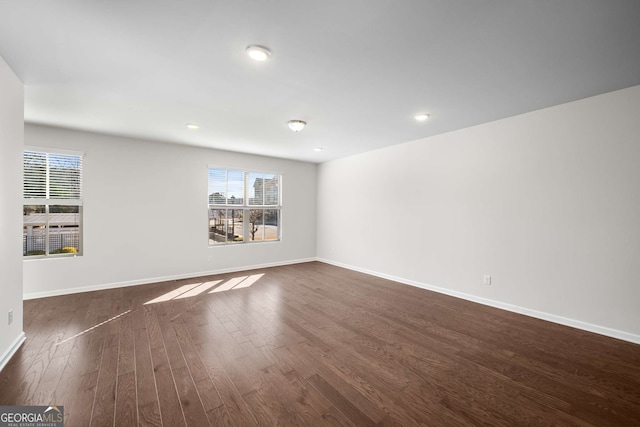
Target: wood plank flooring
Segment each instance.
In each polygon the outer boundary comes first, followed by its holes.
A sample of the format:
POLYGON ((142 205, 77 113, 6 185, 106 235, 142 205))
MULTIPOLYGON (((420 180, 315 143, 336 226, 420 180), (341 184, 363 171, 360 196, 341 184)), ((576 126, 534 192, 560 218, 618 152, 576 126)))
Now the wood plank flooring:
POLYGON ((24 302, 26 342, 0 374, 0 405, 64 405, 66 426, 281 426, 464 426, 479 425, 502 426, 554 425, 571 426, 640 426, 640 346, 461 300, 317 262, 27 301, 24 302))

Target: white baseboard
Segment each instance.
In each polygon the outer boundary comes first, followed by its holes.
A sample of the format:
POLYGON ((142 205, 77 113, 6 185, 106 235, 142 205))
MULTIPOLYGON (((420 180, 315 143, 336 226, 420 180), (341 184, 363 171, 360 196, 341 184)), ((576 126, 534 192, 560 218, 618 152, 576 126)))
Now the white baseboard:
MULTIPOLYGON (((640 344, 640 335, 635 334, 560 316, 536 310, 452 290, 382 273, 335 261, 317 257, 319 258, 309 258, 215 270, 200 272, 150 278, 128 281, 49 291, 29 293, 22 295, 25 300, 123 287, 212 275, 230 273, 316 261, 317 261, 382 278, 459 298, 497 308, 560 324, 571 327, 630 342, 640 344)), ((0 360, 0 370, 25 339, 23 332, 22 338, 17 340, 11 348, 0 360)))
POLYGON ((559 324, 630 342, 640 344, 640 335, 614 329, 560 316, 515 305, 485 298, 419 282, 394 276, 350 265, 335 261, 317 257, 317 261, 378 277, 413 286, 493 307, 525 315, 559 324))
POLYGON ((61 289, 49 291, 26 293, 22 296, 24 300, 49 297, 63 295, 102 290, 161 282, 199 277, 213 275, 238 272, 287 265, 316 261, 316 258, 301 259, 270 263, 214 270, 201 272, 188 273, 127 281, 112 283, 94 285, 83 287, 61 289))
POLYGON ((20 347, 24 343, 26 339, 26 335, 23 331, 14 341, 11 345, 0 357, 0 372, 3 369, 20 347))

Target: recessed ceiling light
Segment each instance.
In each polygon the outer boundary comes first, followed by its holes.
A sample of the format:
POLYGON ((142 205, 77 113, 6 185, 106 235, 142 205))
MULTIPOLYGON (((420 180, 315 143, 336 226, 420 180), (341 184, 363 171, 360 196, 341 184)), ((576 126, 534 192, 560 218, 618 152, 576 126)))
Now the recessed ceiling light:
POLYGON ((289 128, 293 131, 295 132, 299 132, 305 127, 307 123, 305 121, 299 120, 290 120, 288 123, 289 128))
POLYGON ((416 115, 415 118, 417 121, 426 121, 430 116, 431 115, 426 113, 423 113, 416 115))
POLYGON ((246 48, 247 54, 256 61, 266 61, 270 57, 271 53, 269 49, 265 47, 256 45, 251 45, 246 48))
POLYGON ((323 151, 323 148, 319 147, 315 148, 314 147, 314 151, 319 152, 323 151))
POLYGON ((194 123, 188 123, 187 122, 186 127, 191 130, 195 130, 199 129, 200 126, 194 123))

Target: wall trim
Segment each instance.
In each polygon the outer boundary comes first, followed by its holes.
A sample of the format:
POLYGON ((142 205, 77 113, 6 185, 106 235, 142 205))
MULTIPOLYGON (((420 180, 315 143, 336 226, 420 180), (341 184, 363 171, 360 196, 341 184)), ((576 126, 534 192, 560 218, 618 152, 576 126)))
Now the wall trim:
MULTIPOLYGON (((467 300, 496 308, 513 312, 602 335, 634 343, 640 344, 640 335, 614 329, 540 311, 448 289, 359 267, 320 257, 314 257, 301 259, 213 270, 194 273, 189 273, 119 282, 41 292, 26 293, 22 296, 25 300, 117 288, 129 286, 133 286, 213 275, 245 271, 317 261, 412 286, 467 300)), ((26 338, 24 331, 0 359, 0 371, 26 338)))
POLYGON ((635 334, 560 316, 532 309, 477 296, 415 281, 378 272, 331 260, 318 257, 317 261, 393 281, 420 288, 455 297, 497 308, 517 313, 586 331, 634 343, 640 344, 640 335, 635 334))
POLYGON ((26 340, 26 335, 24 330, 14 341, 11 345, 4 353, 0 358, 0 372, 3 369, 20 347, 26 340))
POLYGON ((195 278, 197 277, 237 272, 302 263, 316 261, 316 257, 268 263, 252 265, 198 272, 150 278, 139 279, 135 280, 101 284, 82 287, 62 289, 49 291, 25 293, 22 299, 27 300, 79 293, 110 289, 131 286, 142 285, 175 280, 195 278))

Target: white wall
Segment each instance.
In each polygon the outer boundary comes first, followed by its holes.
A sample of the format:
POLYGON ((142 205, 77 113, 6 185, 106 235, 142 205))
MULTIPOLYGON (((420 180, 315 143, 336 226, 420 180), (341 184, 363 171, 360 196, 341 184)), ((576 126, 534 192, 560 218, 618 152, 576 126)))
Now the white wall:
POLYGON ((318 171, 318 258, 425 287, 439 287, 445 292, 639 342, 640 334, 640 86, 433 137, 322 164, 318 171), (482 284, 483 274, 490 274, 494 281, 490 287, 482 284))
POLYGON ((167 278, 182 277, 268 264, 282 264, 315 257, 316 243, 316 164, 140 140, 33 125, 25 125, 25 144, 84 152, 84 256, 74 258, 24 260, 24 290, 26 298, 107 286, 146 283, 167 278), (217 247, 209 247, 207 229, 207 165, 213 165, 279 172, 283 175, 282 241, 217 247))
POLYGON ((23 115, 24 107, 23 84, 0 56, 0 237, 0 291, 2 295, 0 299, 0 370, 24 339, 23 329, 22 288, 22 267, 21 238, 22 220, 20 206, 22 202, 22 158, 23 136, 23 115), (8 310, 13 310, 13 323, 8 325, 8 310))

